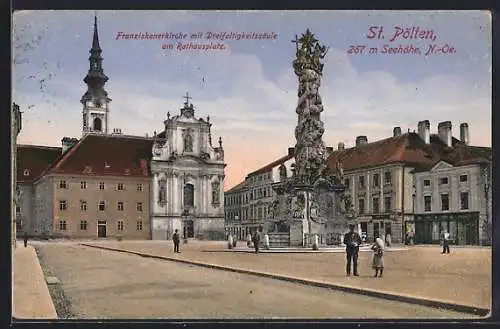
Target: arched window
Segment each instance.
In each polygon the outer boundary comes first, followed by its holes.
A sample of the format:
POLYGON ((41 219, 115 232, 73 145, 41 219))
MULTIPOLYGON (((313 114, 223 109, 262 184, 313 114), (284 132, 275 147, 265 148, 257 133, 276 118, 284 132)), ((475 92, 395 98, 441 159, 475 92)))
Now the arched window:
POLYGON ((95 118, 93 124, 93 129, 96 131, 102 131, 102 122, 100 118, 95 118))
POLYGON ((194 206, 194 187, 193 185, 188 183, 184 187, 184 206, 194 206))

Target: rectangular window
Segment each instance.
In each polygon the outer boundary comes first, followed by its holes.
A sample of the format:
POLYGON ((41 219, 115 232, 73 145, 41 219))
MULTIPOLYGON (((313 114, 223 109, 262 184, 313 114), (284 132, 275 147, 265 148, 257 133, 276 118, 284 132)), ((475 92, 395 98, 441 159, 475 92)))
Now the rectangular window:
POLYGON ((105 189, 105 185, 104 182, 99 182, 99 188, 100 190, 104 190, 105 189))
POLYGON ((59 223, 59 230, 64 231, 68 230, 67 229, 67 224, 65 220, 60 220, 59 223))
POLYGON ((365 186, 365 178, 364 176, 360 176, 358 179, 358 183, 360 188, 364 188, 365 186))
POLYGON ((431 184, 431 180, 429 179, 425 179, 423 182, 424 187, 429 187, 431 184))
POLYGON ((379 213, 380 211, 380 207, 379 198, 374 198, 372 199, 373 205, 373 213, 379 213))
POLYGON ((142 231, 143 227, 143 222, 141 221, 137 221, 137 225, 136 228, 138 231, 142 231))
POLYGON ((137 184, 137 190, 138 192, 142 192, 143 190, 143 185, 141 184, 137 184))
POLYGON ((377 174, 374 174, 373 177, 373 186, 375 187, 379 187, 380 185, 380 176, 377 172, 377 174))
POLYGON ((392 209, 392 197, 385 197, 384 200, 385 206, 385 210, 386 212, 390 212, 392 209))
POLYGON ((349 188, 350 180, 349 179, 345 179, 344 182, 345 187, 348 188, 349 188))
POLYGON ((432 197, 428 195, 424 196, 424 211, 426 212, 430 212, 432 208, 432 197))
POLYGON ((64 189, 68 188, 67 187, 67 184, 65 180, 60 180, 59 183, 59 188, 64 189))
POLYGON ((59 208, 62 212, 63 211, 67 209, 67 201, 65 200, 60 200, 59 203, 59 208))
POLYGON ((392 183, 392 178, 391 171, 390 173, 389 171, 384 173, 384 184, 387 185, 392 183))
POLYGON ((448 194, 444 193, 446 194, 441 194, 441 210, 444 211, 448 211, 449 209, 449 198, 448 194))
POLYGON ((461 210, 465 210, 469 209, 469 193, 467 192, 461 192, 460 195, 461 206, 461 210))
POLYGON ((123 231, 124 229, 124 222, 121 220, 120 219, 117 223, 117 230, 119 231, 123 231))
POLYGON ((124 209, 124 203, 122 202, 118 202, 117 205, 117 210, 119 211, 123 211, 124 209))
POLYGON ((118 183, 117 186, 117 190, 122 191, 124 190, 124 184, 122 183, 118 183))
POLYGON ((444 177, 440 178, 440 185, 447 185, 448 183, 448 177, 444 177))
POLYGON ((143 210, 143 206, 142 202, 138 202, 136 205, 136 208, 138 212, 142 212, 143 210))
POLYGON ((88 226, 88 222, 85 220, 81 220, 80 223, 80 230, 83 231, 87 231, 88 226))
POLYGON ((80 203, 80 207, 81 211, 87 211, 87 202, 83 200, 81 200, 80 203))
POLYGON ((360 215, 361 214, 363 214, 365 210, 364 199, 362 199, 362 198, 358 200, 358 205, 360 215))
POLYGON ((87 188, 87 184, 86 181, 81 181, 81 189, 86 189, 87 188))
POLYGON ((104 211, 106 207, 105 205, 105 201, 99 201, 99 203, 98 207, 99 211, 104 211))
POLYGON ((461 183, 469 181, 468 180, 468 176, 466 175, 460 175, 459 180, 461 183))

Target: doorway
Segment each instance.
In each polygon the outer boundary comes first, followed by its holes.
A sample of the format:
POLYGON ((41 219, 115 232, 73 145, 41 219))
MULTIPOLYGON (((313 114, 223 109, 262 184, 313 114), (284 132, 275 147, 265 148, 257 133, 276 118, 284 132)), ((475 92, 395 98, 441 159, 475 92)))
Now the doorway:
POLYGON ((104 220, 99 220, 98 223, 98 237, 101 238, 105 238, 107 236, 106 227, 106 221, 104 220))
POLYGON ((184 237, 187 238, 194 238, 194 225, 193 220, 185 220, 184 223, 184 237))

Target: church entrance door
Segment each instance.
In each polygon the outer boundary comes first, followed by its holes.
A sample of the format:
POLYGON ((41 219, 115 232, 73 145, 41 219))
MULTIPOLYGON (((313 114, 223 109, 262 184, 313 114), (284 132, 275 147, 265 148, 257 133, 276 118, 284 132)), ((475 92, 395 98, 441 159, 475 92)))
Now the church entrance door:
POLYGON ((99 220, 98 223, 98 237, 101 238, 105 238, 107 236, 106 231, 106 221, 104 220, 99 220))
POLYGON ((194 225, 193 220, 187 220, 185 221, 184 222, 184 237, 189 238, 194 238, 194 225))

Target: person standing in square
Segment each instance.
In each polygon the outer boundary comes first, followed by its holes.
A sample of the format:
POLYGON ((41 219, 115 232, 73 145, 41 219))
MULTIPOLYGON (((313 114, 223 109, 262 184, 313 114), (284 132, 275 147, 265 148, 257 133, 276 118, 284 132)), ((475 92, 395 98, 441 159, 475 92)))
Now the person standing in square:
POLYGON ((354 276, 359 276, 358 271, 358 263, 359 247, 362 242, 360 235, 355 231, 355 225, 350 223, 349 228, 349 232, 345 234, 343 242, 346 246, 346 253, 347 259, 346 272, 348 277, 351 273, 351 262, 353 268, 354 276))
POLYGON ((442 235, 442 244, 443 248, 442 253, 443 254, 447 253, 448 255, 450 253, 450 249, 449 245, 450 241, 450 234, 446 231, 444 231, 442 235))
POLYGON ((180 239, 179 234, 177 229, 175 229, 175 231, 173 235, 174 251, 174 253, 180 253, 179 249, 180 239))
POLYGON ((383 275, 384 265, 384 260, 383 256, 384 252, 384 244, 383 240, 379 237, 377 236, 371 248, 374 252, 372 260, 372 267, 375 271, 375 277, 380 277, 381 279, 383 275))

